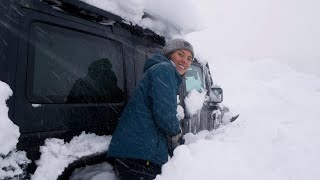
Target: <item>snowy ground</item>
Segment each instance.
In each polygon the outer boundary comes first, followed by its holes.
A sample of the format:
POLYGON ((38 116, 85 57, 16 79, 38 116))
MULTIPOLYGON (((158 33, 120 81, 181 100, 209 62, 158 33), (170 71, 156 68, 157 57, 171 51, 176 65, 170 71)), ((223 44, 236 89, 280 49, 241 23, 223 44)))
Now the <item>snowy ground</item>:
POLYGON ((104 153, 109 146, 111 140, 111 136, 98 136, 94 134, 82 132, 79 136, 74 137, 69 143, 65 143, 64 140, 55 138, 46 139, 44 146, 40 146, 41 157, 36 163, 38 167, 35 172, 31 177, 32 180, 44 180, 42 179, 50 180, 54 180, 58 178, 58 177, 64 170, 70 164, 76 160, 82 157, 98 153, 104 153))
POLYGON ((8 85, 0 80, 0 179, 3 179, 5 177, 12 177, 18 175, 22 173, 22 169, 21 167, 31 162, 27 158, 25 152, 19 151, 16 150, 16 144, 18 143, 18 139, 20 135, 19 128, 9 119, 8 114, 8 108, 6 105, 6 100, 12 95, 12 91, 8 85))

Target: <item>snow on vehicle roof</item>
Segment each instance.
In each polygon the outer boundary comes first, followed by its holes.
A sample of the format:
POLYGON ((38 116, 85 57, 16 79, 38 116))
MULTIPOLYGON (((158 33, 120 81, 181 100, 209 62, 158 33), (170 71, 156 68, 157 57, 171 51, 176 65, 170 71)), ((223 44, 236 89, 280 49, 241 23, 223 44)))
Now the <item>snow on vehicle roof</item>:
POLYGON ((201 20, 201 14, 199 9, 197 5, 194 1, 190 0, 178 0, 174 1, 164 0, 160 1, 154 0, 119 0, 115 1, 95 0, 80 0, 86 3, 96 7, 115 14, 134 25, 138 25, 144 28, 148 28, 156 33, 169 39, 176 37, 180 37, 186 34, 197 31, 203 28, 205 24, 201 20))

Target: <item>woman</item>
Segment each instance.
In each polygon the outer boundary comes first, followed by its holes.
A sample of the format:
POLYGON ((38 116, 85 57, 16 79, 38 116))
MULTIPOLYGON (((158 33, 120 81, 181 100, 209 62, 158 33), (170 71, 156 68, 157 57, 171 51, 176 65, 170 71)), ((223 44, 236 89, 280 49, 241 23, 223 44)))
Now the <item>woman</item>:
POLYGON ((133 95, 127 105, 121 117, 109 147, 108 156, 115 159, 115 163, 114 168, 121 180, 126 179, 154 179, 157 174, 161 173, 161 166, 168 161, 168 137, 179 136, 181 132, 176 114, 177 104, 177 96, 182 77, 190 66, 193 60, 194 54, 192 45, 186 41, 181 39, 174 39, 165 45, 162 52, 147 60, 144 67, 144 74, 142 79, 137 86, 133 95))

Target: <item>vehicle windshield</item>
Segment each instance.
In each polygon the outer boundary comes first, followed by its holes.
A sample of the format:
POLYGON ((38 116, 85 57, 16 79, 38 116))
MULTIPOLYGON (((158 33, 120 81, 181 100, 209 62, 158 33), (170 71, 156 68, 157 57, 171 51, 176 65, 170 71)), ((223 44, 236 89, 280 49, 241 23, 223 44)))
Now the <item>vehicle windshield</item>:
POLYGON ((204 86, 203 77, 202 71, 200 67, 193 65, 191 65, 185 75, 186 81, 186 91, 189 92, 194 89, 198 90, 196 91, 202 92, 204 90, 204 86))

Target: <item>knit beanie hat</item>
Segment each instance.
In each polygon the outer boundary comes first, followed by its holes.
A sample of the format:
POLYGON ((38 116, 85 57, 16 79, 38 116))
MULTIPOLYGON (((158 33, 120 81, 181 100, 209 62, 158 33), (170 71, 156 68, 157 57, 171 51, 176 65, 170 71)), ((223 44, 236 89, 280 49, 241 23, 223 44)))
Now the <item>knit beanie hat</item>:
POLYGON ((194 57, 194 53, 192 45, 188 42, 182 39, 174 39, 172 40, 167 42, 165 46, 163 48, 162 52, 164 56, 167 56, 177 50, 183 49, 181 50, 187 50, 191 52, 192 56, 193 57, 194 57))

